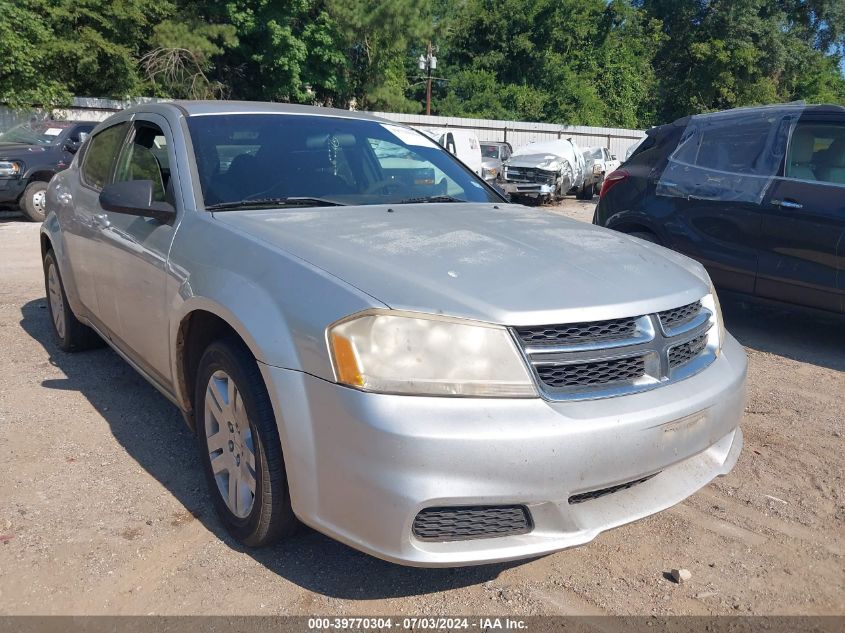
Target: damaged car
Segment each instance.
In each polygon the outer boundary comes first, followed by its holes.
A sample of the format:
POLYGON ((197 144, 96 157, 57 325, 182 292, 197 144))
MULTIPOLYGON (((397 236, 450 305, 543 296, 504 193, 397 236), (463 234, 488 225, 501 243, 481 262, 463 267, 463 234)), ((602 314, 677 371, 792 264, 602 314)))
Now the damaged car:
POLYGON ((528 201, 539 203, 557 200, 574 190, 579 198, 585 195, 585 175, 586 167, 584 157, 576 142, 572 138, 533 143, 516 149, 510 159, 504 164, 502 187, 515 201, 528 201))

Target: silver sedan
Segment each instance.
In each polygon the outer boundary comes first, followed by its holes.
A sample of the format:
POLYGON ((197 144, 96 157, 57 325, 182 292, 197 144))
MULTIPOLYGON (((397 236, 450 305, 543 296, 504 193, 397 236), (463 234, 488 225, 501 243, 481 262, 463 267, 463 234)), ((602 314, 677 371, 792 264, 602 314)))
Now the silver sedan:
POLYGON ((601 532, 669 507, 733 468, 740 451, 746 364, 744 352, 722 325, 718 299, 701 264, 635 238, 510 203, 442 148, 411 128, 359 113, 273 104, 221 102, 174 102, 133 107, 101 123, 67 169, 51 180, 41 238, 48 303, 58 345, 68 352, 106 342, 180 409, 197 436, 211 497, 222 522, 243 544, 261 546, 292 534, 300 522, 376 556, 412 566, 452 566, 525 558, 588 542, 601 532))

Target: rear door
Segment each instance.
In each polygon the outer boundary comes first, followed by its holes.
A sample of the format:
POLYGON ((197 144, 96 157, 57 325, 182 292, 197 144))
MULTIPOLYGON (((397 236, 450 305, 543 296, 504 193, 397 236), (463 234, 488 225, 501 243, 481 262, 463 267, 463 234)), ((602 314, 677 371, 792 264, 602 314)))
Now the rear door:
POLYGON ((782 175, 775 179, 767 195, 762 229, 763 239, 757 283, 757 294, 765 297, 832 311, 842 311, 845 300, 843 277, 845 250, 845 116, 838 114, 816 114, 806 113, 800 119, 792 135, 782 175))
POLYGON ((674 212, 664 226, 670 247, 694 258, 704 264, 717 288, 753 294, 758 263, 762 217, 760 203, 736 190, 737 183, 754 176, 750 171, 758 155, 765 152, 769 125, 763 121, 759 126, 733 124, 729 120, 717 125, 707 125, 706 120, 698 131, 680 144, 658 184, 658 201, 664 197, 674 200, 674 212))

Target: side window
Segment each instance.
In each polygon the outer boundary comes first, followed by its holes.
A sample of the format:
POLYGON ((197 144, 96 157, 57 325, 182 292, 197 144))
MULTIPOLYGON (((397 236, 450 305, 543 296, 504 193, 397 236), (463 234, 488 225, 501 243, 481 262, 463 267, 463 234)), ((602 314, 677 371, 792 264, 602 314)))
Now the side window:
POLYGON ((119 182, 137 180, 149 180, 153 182, 153 200, 161 202, 167 201, 166 193, 170 175, 169 163, 167 151, 167 140, 163 132, 157 125, 137 120, 134 124, 132 141, 126 145, 120 155, 115 173, 114 181, 119 182))
POLYGON ((95 135, 91 140, 84 159, 84 163, 81 170, 83 181, 91 187, 100 190, 108 183, 114 161, 126 134, 128 123, 121 123, 105 129, 95 135))
POLYGON ((803 180, 826 182, 845 185, 845 124, 823 123, 799 123, 794 130, 790 143, 785 172, 785 177, 803 180))
POLYGON ((76 142, 83 142, 88 136, 93 129, 94 124, 88 124, 84 125, 79 125, 74 128, 68 138, 69 141, 76 142))
POLYGON ((446 140, 446 149, 454 155, 457 155, 457 150, 455 141, 453 133, 448 133, 446 140))

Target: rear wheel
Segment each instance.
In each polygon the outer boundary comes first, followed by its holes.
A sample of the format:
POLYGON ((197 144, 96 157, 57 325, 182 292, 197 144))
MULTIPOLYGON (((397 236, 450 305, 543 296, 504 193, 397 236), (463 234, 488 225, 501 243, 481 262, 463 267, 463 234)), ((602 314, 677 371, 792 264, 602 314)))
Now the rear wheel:
POLYGON ((48 250, 43 261, 48 310, 54 335, 61 349, 68 352, 85 350, 102 345, 103 341, 93 330, 79 321, 69 306, 53 250, 48 250))
POLYGON ((283 457, 275 418, 263 378, 249 350, 238 339, 229 338, 211 343, 200 360, 195 393, 195 406, 201 458, 215 508, 224 525, 235 538, 249 546, 267 545, 293 533, 298 525, 292 510, 283 457))
POLYGON ((592 200, 594 196, 595 188, 593 184, 585 184, 579 191, 577 198, 583 200, 592 200))
POLYGON ((28 184, 23 193, 19 203, 21 211, 32 221, 39 222, 43 222, 46 216, 46 198, 47 182, 36 181, 28 184))

